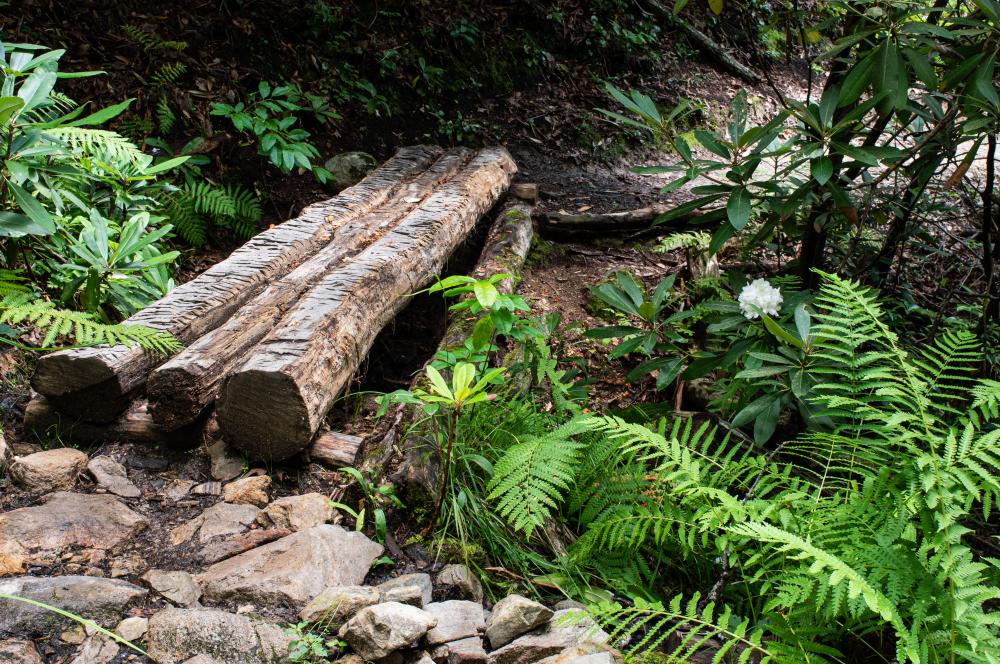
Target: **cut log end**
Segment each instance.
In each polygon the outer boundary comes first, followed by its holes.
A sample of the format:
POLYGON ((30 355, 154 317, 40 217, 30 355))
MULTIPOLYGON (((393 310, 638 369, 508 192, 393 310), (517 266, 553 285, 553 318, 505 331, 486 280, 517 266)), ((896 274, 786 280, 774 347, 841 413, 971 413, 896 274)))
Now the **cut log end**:
POLYGON ((287 459, 301 452, 312 439, 315 426, 309 417, 309 409, 296 381, 292 377, 280 372, 253 369, 239 372, 226 379, 217 404, 218 420, 225 442, 247 453, 252 459, 266 461, 279 461, 287 459))

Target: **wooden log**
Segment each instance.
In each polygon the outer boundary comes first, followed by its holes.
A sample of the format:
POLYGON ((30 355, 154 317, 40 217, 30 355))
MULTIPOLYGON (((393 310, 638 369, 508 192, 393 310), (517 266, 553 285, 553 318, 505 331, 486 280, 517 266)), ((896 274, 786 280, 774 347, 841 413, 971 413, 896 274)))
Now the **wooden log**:
MULTIPOLYGON (((672 204, 655 204, 646 207, 632 210, 604 213, 578 213, 544 212, 534 215, 539 222, 539 230, 543 232, 553 231, 571 233, 585 231, 591 231, 605 233, 628 230, 642 230, 650 227, 657 218, 676 207, 672 204)), ((686 224, 686 219, 679 219, 679 223, 686 224)))
MULTIPOLYGON (((297 217, 262 233, 193 280, 176 288, 163 298, 129 318, 127 323, 144 325, 171 333, 184 343, 189 343, 221 324, 236 310, 275 279, 279 278, 327 244, 337 229, 357 219, 383 203, 393 193, 426 169, 440 154, 439 147, 417 146, 403 149, 357 184, 326 201, 309 206, 297 217)), ((133 392, 142 386, 150 369, 164 359, 144 352, 136 346, 119 345, 114 347, 76 349, 57 352, 41 357, 31 383, 36 391, 50 398, 61 411, 88 421, 111 422, 126 408, 133 392)))
POLYGON ((301 451, 308 445, 336 397, 359 366, 379 331, 407 304, 407 295, 427 284, 442 269, 450 255, 507 188, 516 165, 502 147, 481 150, 461 173, 439 188, 393 230, 354 259, 349 265, 322 279, 286 314, 279 325, 263 340, 250 358, 223 382, 217 404, 220 425, 225 441, 255 458, 280 461, 301 451))
POLYGON ((59 412, 47 398, 37 393, 25 407, 23 423, 26 431, 32 432, 41 437, 48 437, 80 443, 91 443, 121 441, 141 443, 161 443, 167 435, 153 421, 148 412, 145 400, 137 400, 115 421, 103 424, 83 422, 59 412))
POLYGON ((334 431, 325 431, 317 434, 308 451, 309 458, 313 461, 322 463, 333 468, 352 466, 356 463, 358 453, 364 441, 361 437, 334 431))
POLYGON ((146 390, 152 417, 164 430, 174 430, 195 421, 214 399, 222 379, 248 357, 258 342, 274 329, 283 315, 304 293, 321 279, 337 269, 393 228, 437 187, 465 166, 475 154, 471 149, 459 148, 447 152, 426 171, 400 190, 375 212, 341 226, 329 244, 313 257, 270 286, 239 310, 221 326, 203 336, 150 374, 146 390))

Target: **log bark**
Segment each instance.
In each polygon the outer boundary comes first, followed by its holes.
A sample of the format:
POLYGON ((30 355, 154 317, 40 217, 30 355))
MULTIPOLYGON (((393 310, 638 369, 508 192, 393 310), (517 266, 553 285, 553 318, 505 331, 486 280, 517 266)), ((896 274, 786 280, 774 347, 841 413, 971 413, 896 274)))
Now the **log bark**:
POLYGON ((324 464, 333 468, 340 468, 352 466, 356 463, 358 453, 364 441, 362 437, 331 431, 318 433, 312 443, 308 452, 310 460, 324 464))
POLYGON ((110 423, 100 424, 84 422, 60 413, 44 395, 35 395, 25 407, 23 423, 26 431, 32 432, 41 437, 50 437, 80 443, 90 443, 120 441, 143 443, 156 443, 164 441, 166 435, 153 421, 148 412, 146 402, 141 400, 132 403, 128 409, 116 420, 110 423))
MULTIPOLYGON (((564 233, 569 234, 585 232, 602 233, 606 234, 618 231, 633 231, 648 229, 657 218, 674 208, 675 204, 655 204, 647 207, 631 210, 606 213, 575 213, 545 212, 534 215, 539 223, 539 231, 543 233, 564 233)), ((683 225, 688 221, 685 217, 671 222, 670 226, 683 225)))
POLYGON ((342 266, 393 228, 438 186, 449 179, 472 159, 474 152, 463 147, 447 152, 425 172, 397 192, 377 211, 340 226, 329 244, 313 257, 273 284, 239 310, 221 326, 206 334, 150 374, 147 391, 152 417, 164 430, 174 430, 195 421, 212 402, 223 379, 250 355, 257 343, 273 330, 283 315, 298 299, 321 279, 342 266))
POLYGON ((506 150, 495 148, 481 150, 460 175, 439 188, 393 230, 359 255, 346 267, 320 280, 285 316, 279 325, 263 340, 250 358, 223 382, 217 404, 220 426, 226 442, 258 459, 281 460, 300 452, 309 444, 333 402, 368 352, 378 332, 406 305, 407 295, 427 284, 444 266, 449 256, 508 187, 516 167, 506 150))
MULTIPOLYGON (((128 319, 127 323, 144 325, 171 333, 184 343, 189 343, 216 327, 268 284, 317 252, 328 243, 337 229, 357 219, 383 203, 392 193, 425 170, 440 154, 440 148, 417 146, 403 149, 355 186, 326 201, 306 207, 300 216, 262 233, 195 279, 176 288, 163 298, 128 319)), ((143 352, 140 348, 119 345, 114 347, 75 349, 53 353, 40 358, 32 382, 33 389, 49 398, 62 411, 87 421, 111 422, 126 408, 133 393, 144 384, 148 371, 165 358, 143 352)))

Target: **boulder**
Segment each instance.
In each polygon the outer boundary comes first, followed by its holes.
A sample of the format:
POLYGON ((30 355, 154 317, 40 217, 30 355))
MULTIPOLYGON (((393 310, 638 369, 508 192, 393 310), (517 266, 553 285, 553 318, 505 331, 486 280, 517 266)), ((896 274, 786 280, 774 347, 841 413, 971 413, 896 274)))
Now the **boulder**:
POLYGON ((220 502, 210 507, 197 516, 170 531, 169 539, 172 546, 177 546, 189 540, 197 534, 200 542, 205 543, 216 537, 228 536, 245 532, 258 516, 259 509, 251 505, 242 505, 220 502))
POLYGON ((127 641, 134 643, 138 642, 146 633, 148 629, 148 619, 140 616, 133 616, 123 620, 115 627, 114 632, 127 641))
POLYGON ((424 609, 436 619, 437 625, 428 631, 425 639, 429 645, 437 645, 472 637, 480 638, 485 628, 484 609, 480 603, 463 600, 450 600, 446 601, 428 604, 424 609))
POLYGON ((133 537, 147 525, 143 517, 129 509, 112 495, 94 495, 59 492, 49 496, 43 504, 14 510, 0 515, 0 575, 20 573, 26 564, 50 565, 65 551, 77 549, 92 550, 108 550, 133 537))
POLYGON ((481 637, 470 637, 439 646, 442 650, 439 661, 449 664, 485 664, 489 659, 483 645, 483 641, 481 637))
MULTIPOLYGON (((14 595, 50 605, 81 616, 105 626, 114 626, 126 608, 145 597, 147 591, 124 581, 86 576, 61 576, 57 577, 19 577, 0 580, 0 594, 14 595)), ((22 638, 46 635, 76 625, 73 620, 33 605, 13 600, 0 600, 0 638, 14 636, 22 638)))
POLYGON ((35 493, 44 493, 72 489, 87 463, 87 455, 80 451, 72 448, 59 448, 35 453, 16 458, 9 470, 10 476, 28 491, 35 493))
POLYGON ((509 643, 519 636, 545 624, 553 617, 553 611, 539 603, 519 595, 512 595, 503 599, 495 605, 486 625, 486 634, 492 649, 497 649, 509 643))
POLYGON ((245 465, 244 460, 239 456, 232 454, 228 449, 224 441, 219 440, 207 448, 210 459, 211 476, 216 480, 225 482, 236 478, 243 473, 245 465))
POLYGON ((201 591, 193 576, 183 571, 168 571, 155 569, 149 571, 142 577, 154 591, 175 604, 190 608, 199 606, 199 600, 201 596, 201 591))
POLYGON ((538 664, 622 664, 623 659, 621 654, 607 646, 603 645, 589 644, 591 645, 574 646, 554 655, 541 660, 538 664))
POLYGON ((529 664, 559 653, 572 646, 599 646, 607 643, 609 636, 602 630, 582 611, 571 609, 556 612, 548 624, 529 633, 490 653, 490 664, 529 664))
POLYGON ((239 479, 226 484, 223 489, 223 500, 227 503, 250 505, 261 507, 267 505, 269 498, 268 494, 271 486, 271 478, 266 475, 259 475, 239 479))
POLYGON ((157 664, 175 664, 200 656, 209 658, 208 662, 251 664, 274 664, 287 661, 291 637, 285 635, 279 626, 246 616, 213 609, 189 609, 167 608, 150 617, 146 639, 146 650, 157 664))
POLYGON ((315 598, 309 602, 299 615, 301 620, 311 623, 319 623, 322 627, 331 631, 336 631, 348 620, 363 608, 377 604, 381 601, 381 594, 377 588, 362 586, 344 586, 328 588, 315 598))
POLYGON ((339 636, 346 641, 355 652, 366 660, 378 660, 386 657, 398 650, 416 644, 436 623, 435 618, 424 610, 408 605, 392 602, 366 607, 340 628, 339 636))
POLYGON ((433 585, 430 575, 423 573, 413 573, 398 576, 378 585, 379 590, 383 593, 384 601, 399 601, 403 603, 411 603, 422 608, 433 601, 433 585), (419 592, 420 604, 412 602, 412 591, 405 590, 409 588, 417 588, 419 592))
POLYGON ((87 468, 97 483, 111 493, 126 498, 139 498, 142 494, 141 490, 128 479, 125 467, 121 464, 108 456, 100 456, 92 459, 87 463, 87 468))
POLYGON ((437 578, 438 585, 446 598, 455 598, 466 599, 478 602, 482 602, 484 596, 481 584, 477 577, 463 564, 449 564, 442 569, 437 578))
POLYGON ((0 662, 7 664, 45 664, 38 652, 33 642, 19 639, 13 639, 0 641, 0 662))
POLYGON ((333 190, 340 191, 356 184, 378 165, 374 157, 368 153, 356 151, 351 151, 338 154, 325 161, 325 168, 333 174, 328 183, 333 190))
POLYGON ((303 530, 326 523, 334 517, 334 510, 329 499, 318 493, 308 493, 303 495, 283 497, 272 502, 258 515, 257 520, 260 524, 266 527, 282 528, 297 531, 303 530))
POLYGON ((100 634, 96 634, 85 640, 70 664, 107 664, 116 658, 120 649, 118 645, 114 640, 100 634))
POLYGON ((304 530, 210 566, 199 578, 205 598, 214 602, 227 601, 243 601, 257 605, 274 607, 290 605, 302 606, 316 597, 323 589, 333 586, 360 585, 375 560, 383 552, 383 547, 360 533, 327 524, 304 530))

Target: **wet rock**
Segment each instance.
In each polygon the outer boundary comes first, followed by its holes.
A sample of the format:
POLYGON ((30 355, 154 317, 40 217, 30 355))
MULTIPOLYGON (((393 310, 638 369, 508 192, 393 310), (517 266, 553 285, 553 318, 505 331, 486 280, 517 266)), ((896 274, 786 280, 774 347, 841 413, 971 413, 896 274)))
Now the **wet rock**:
POLYGON ((140 616, 136 616, 123 619, 113 631, 127 641, 134 643, 138 642, 146 633, 148 629, 148 619, 140 616))
POLYGON ((334 515, 334 510, 329 499, 318 493, 309 493, 301 495, 281 498, 270 503, 256 518, 262 526, 288 529, 294 531, 305 530, 331 521, 334 515))
POLYGON ((268 493, 271 486, 271 478, 266 475, 259 475, 236 480, 225 485, 223 489, 223 500, 227 503, 253 505, 260 507, 267 505, 269 498, 268 493))
POLYGON ((421 608, 432 602, 433 590, 433 585, 430 575, 423 573, 414 573, 399 576, 379 584, 378 588, 382 591, 384 597, 383 601, 399 601, 403 603, 412 603, 421 608), (417 604, 412 601, 412 591, 404 590, 408 588, 418 588, 421 603, 417 604))
POLYGON ((383 552, 383 547, 357 532, 348 531, 335 525, 323 525, 301 531, 213 565, 200 576, 205 598, 214 602, 225 601, 246 601, 261 606, 304 605, 318 595, 323 589, 333 586, 360 585, 374 561, 383 552))
POLYGON ((177 546, 189 540, 197 534, 200 542, 205 543, 216 537, 228 536, 245 532, 255 520, 260 510, 251 505, 238 505, 225 502, 220 502, 207 509, 199 515, 170 531, 169 539, 172 546, 177 546))
POLYGON ((209 446, 207 450, 210 457, 211 469, 211 474, 214 479, 225 482, 239 477, 242 473, 245 466, 244 460, 239 456, 230 453, 224 442, 220 440, 209 446))
POLYGON ((108 456, 100 456, 90 460, 87 464, 87 468, 98 484, 104 487, 111 493, 126 498, 139 498, 142 494, 141 490, 128 479, 125 467, 121 464, 108 456))
POLYGON ((70 664, 107 664, 113 660, 118 654, 120 649, 117 643, 112 639, 99 634, 90 637, 85 641, 70 664))
POLYGON ((325 168, 333 174, 327 185, 333 190, 340 191, 357 183, 378 165, 373 156, 364 152, 352 151, 338 154, 325 161, 325 168))
POLYGON ((19 484, 27 490, 34 493, 44 493, 72 489, 87 463, 87 455, 80 451, 72 448, 58 448, 15 458, 9 470, 10 476, 19 484))
POLYGON ((436 625, 436 619, 427 612, 413 606, 392 602, 366 607, 340 628, 339 636, 347 642, 355 652, 366 660, 376 660, 384 658, 398 650, 415 644, 432 628, 436 625))
MULTIPOLYGON (((82 576, 62 576, 58 577, 22 577, 0 580, 0 593, 18 596, 51 605, 87 618, 104 626, 115 625, 126 608, 146 595, 147 591, 124 581, 82 576)), ((0 600, 0 636, 34 637, 58 631, 75 625, 73 620, 32 605, 12 600, 0 600)))
POLYGON ((478 579, 464 564, 449 564, 442 569, 437 578, 438 585, 446 597, 456 597, 478 602, 482 602, 484 596, 482 586, 478 579))
POLYGON ((424 609, 437 620, 437 625, 428 631, 425 639, 429 645, 437 645, 471 637, 479 637, 485 629, 484 609, 480 603, 463 600, 451 600, 442 602, 428 604, 424 609))
POLYGON ((183 571, 169 571, 154 569, 142 577, 154 591, 175 604, 189 608, 199 606, 199 600, 201 596, 200 588, 192 575, 183 571))
POLYGON ((448 643, 446 646, 441 646, 447 648, 447 653, 441 657, 441 661, 450 664, 482 664, 488 662, 488 656, 484 648, 482 638, 478 637, 471 637, 448 643))
POLYGON ((64 551, 76 549, 105 551, 129 539, 147 526, 146 521, 110 494, 94 495, 60 492, 50 495, 42 505, 17 509, 0 515, 0 576, 22 572, 26 564, 52 564, 64 551))
POLYGON ((609 638, 608 634, 598 628, 594 622, 581 611, 570 609, 556 612, 548 624, 530 633, 518 638, 506 645, 490 653, 490 664, 529 664, 559 653, 568 648, 575 646, 598 646, 606 643, 609 638), (564 623, 572 616, 573 620, 564 623))
POLYGON ((213 609, 189 609, 167 608, 150 617, 146 640, 146 649, 157 664, 175 664, 199 656, 207 656, 213 661, 244 664, 273 664, 287 661, 291 637, 285 635, 280 627, 254 618, 213 609))
POLYGON ((300 619, 312 623, 320 623, 323 627, 332 631, 338 630, 343 624, 362 609, 377 604, 381 601, 381 594, 377 588, 361 586, 345 586, 328 588, 306 605, 299 615, 300 619))
POLYGON ((509 643, 518 637, 548 622, 553 617, 553 611, 539 603, 519 595, 512 595, 503 599, 495 605, 486 626, 486 634, 492 648, 497 649, 509 643))
POLYGON ((0 662, 7 664, 45 664, 38 652, 33 642, 19 639, 13 639, 0 641, 0 662))

